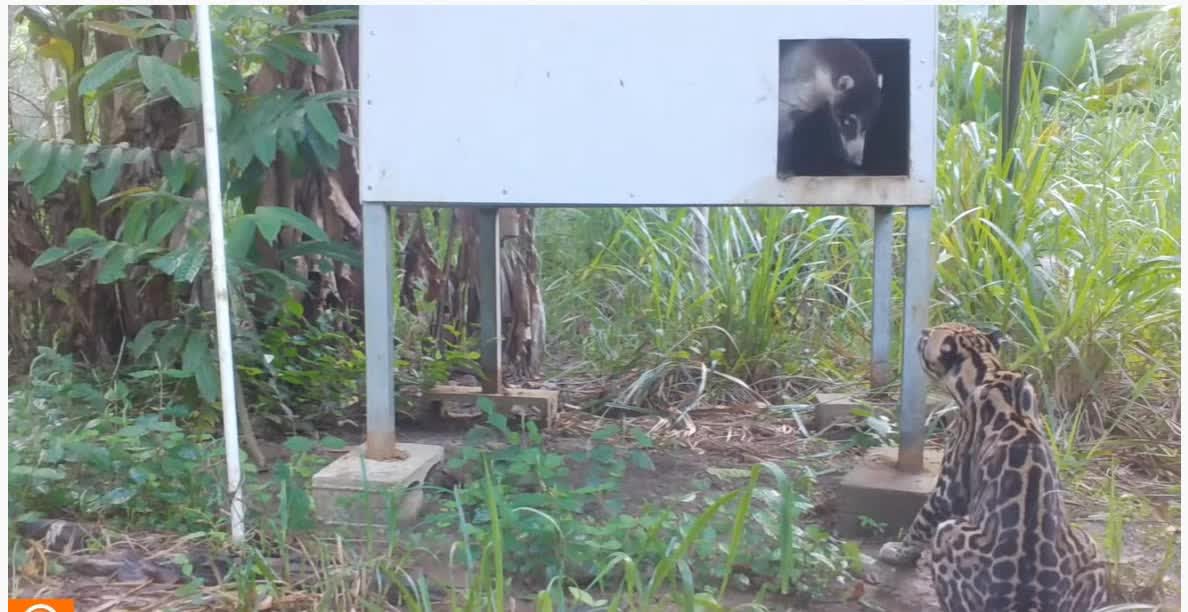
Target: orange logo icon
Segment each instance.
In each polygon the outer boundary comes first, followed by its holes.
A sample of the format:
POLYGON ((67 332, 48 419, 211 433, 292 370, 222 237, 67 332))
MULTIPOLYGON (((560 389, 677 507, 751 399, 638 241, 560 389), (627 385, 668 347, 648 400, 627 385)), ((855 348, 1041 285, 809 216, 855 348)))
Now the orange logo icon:
POLYGON ((70 599, 8 599, 8 608, 9 612, 75 612, 75 607, 74 600, 70 599))

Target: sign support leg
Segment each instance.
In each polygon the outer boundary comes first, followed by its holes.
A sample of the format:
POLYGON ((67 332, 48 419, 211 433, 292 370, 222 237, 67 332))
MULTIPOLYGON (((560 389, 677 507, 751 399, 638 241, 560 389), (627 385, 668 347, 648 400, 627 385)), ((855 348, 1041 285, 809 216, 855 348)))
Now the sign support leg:
POLYGON ((501 325, 502 320, 501 305, 501 238, 498 208, 480 208, 479 213, 479 243, 480 249, 479 276, 480 330, 480 363, 482 371, 482 392, 490 394, 503 393, 501 325))
POLYGON ((902 368, 903 379, 899 406, 900 442, 897 465, 902 472, 919 472, 923 470, 924 435, 923 428, 925 419, 927 380, 915 350, 918 338, 927 324, 932 271, 930 236, 931 222, 931 207, 925 206, 907 206, 906 254, 905 263, 902 368))
POLYGON ((891 348, 891 300, 892 290, 893 232, 892 207, 876 206, 873 210, 873 229, 874 233, 873 272, 872 339, 871 386, 876 389, 884 387, 891 382, 890 352, 891 348))
POLYGON ((395 412, 396 392, 394 382, 393 357, 392 250, 390 242, 390 211, 386 205, 363 202, 364 313, 366 358, 366 441, 365 456, 370 459, 387 459, 402 456, 396 447, 395 412))

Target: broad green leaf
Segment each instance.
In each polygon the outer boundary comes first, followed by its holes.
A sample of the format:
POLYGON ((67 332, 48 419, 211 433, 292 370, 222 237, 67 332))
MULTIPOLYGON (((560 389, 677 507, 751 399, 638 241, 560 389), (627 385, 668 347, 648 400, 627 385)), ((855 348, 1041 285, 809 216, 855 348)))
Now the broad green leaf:
POLYGON ((278 148, 288 161, 297 158, 297 143, 292 131, 284 127, 278 127, 276 138, 278 148))
MULTIPOLYGON (((180 350, 188 335, 188 330, 185 325, 175 324, 163 335, 153 348, 153 352, 160 359, 163 366, 171 366, 175 363, 178 351, 180 350)), ((181 378, 186 377, 183 374, 181 378)))
POLYGON ((120 242, 104 240, 84 250, 88 261, 98 261, 105 257, 116 245, 122 244, 120 242))
POLYGON ((191 284, 202 270, 207 258, 207 249, 200 247, 187 250, 188 255, 180 262, 174 275, 175 280, 191 284))
POLYGON ((143 242, 147 228, 152 205, 151 201, 141 199, 130 205, 117 237, 125 243, 138 243, 143 242))
POLYGON ((37 142, 30 139, 22 139, 9 143, 8 162, 9 169, 15 168, 20 163, 22 158, 37 142))
POLYGON ((201 363, 209 361, 212 357, 209 348, 210 341, 209 334, 204 328, 197 328, 190 331, 186 338, 185 346, 182 355, 182 369, 193 373, 201 363))
POLYGON ((199 364, 194 371, 194 378, 201 396, 205 401, 213 403, 219 399, 220 387, 220 383, 213 358, 199 364))
POLYGON ((304 107, 306 116, 309 122, 322 138, 328 143, 336 143, 340 132, 339 127, 333 115, 326 104, 320 101, 312 101, 306 103, 304 107))
MULTIPOLYGON (((274 244, 284 224, 282 219, 278 215, 270 214, 260 214, 256 212, 252 216, 260 233, 268 244, 274 244)), ((262 208, 266 209, 271 207, 257 207, 258 212, 262 208)))
POLYGON ((129 262, 129 250, 124 244, 117 244, 111 248, 103 259, 102 263, 98 272, 96 282, 101 285, 110 284, 124 279, 126 275, 126 269, 129 262))
POLYGON ((1038 58, 1053 68, 1044 72, 1044 84, 1054 84, 1063 78, 1077 79, 1077 74, 1083 66, 1084 52, 1091 33, 1101 25, 1092 7, 1072 5, 1045 5, 1028 8, 1025 37, 1029 45, 1035 48, 1038 58))
POLYGON ((53 152, 47 168, 36 179, 28 183, 30 191, 36 200, 41 200, 51 193, 58 190, 66 176, 68 169, 64 157, 70 154, 67 147, 76 148, 71 145, 59 145, 53 152))
POLYGON ((214 36, 212 42, 212 53, 214 64, 216 68, 215 72, 217 89, 221 91, 227 91, 235 93, 242 93, 246 86, 244 79, 237 66, 237 57, 221 36, 214 36))
POLYGON ((50 247, 40 254, 32 264, 32 268, 39 268, 56 262, 66 258, 72 255, 74 251, 59 247, 50 247))
MULTIPOLYGON (((155 339, 156 331, 168 323, 167 321, 154 321, 145 324, 137 334, 132 342, 128 347, 134 358, 139 359, 148 349, 155 339)), ((155 376, 156 371, 148 371, 155 376)))
POLYGON ((54 156, 55 150, 54 144, 49 142, 39 142, 29 148, 21 162, 21 177, 27 184, 37 179, 48 167, 54 156))
POLYGON ((253 244, 256 234, 256 221, 253 215, 242 215, 231 222, 227 240, 227 255, 229 259, 242 260, 246 258, 253 244))
POLYGON ((234 107, 228 98, 221 92, 216 92, 216 107, 217 119, 221 125, 230 119, 233 115, 234 107))
POLYGON ((194 38, 193 33, 193 21, 188 19, 174 19, 166 22, 174 28, 178 37, 184 40, 191 40, 194 38))
POLYGON ((200 104, 200 90, 197 82, 189 78, 174 66, 168 64, 158 57, 143 55, 138 58, 138 65, 141 76, 147 90, 154 93, 164 90, 184 108, 190 109, 197 108, 200 104))
POLYGON ((292 436, 287 439, 284 444, 285 448, 291 452, 296 454, 307 453, 312 451, 317 447, 317 443, 313 440, 307 437, 299 436, 292 436))
POLYGON ((123 155, 123 149, 118 147, 112 147, 104 157, 102 170, 93 170, 91 174, 91 185, 92 193, 96 199, 101 200, 109 195, 122 173, 124 164, 123 155))
POLYGON ((106 238, 89 228, 82 227, 74 229, 68 236, 66 242, 66 248, 75 251, 83 249, 106 241, 106 238))
POLYGON ((235 93, 242 93, 246 88, 246 83, 241 73, 232 66, 226 65, 221 65, 216 71, 216 77, 218 89, 222 91, 229 91, 235 93))
POLYGON ((175 150, 161 152, 159 162, 163 173, 167 181, 169 188, 172 192, 179 193, 184 188, 190 165, 183 154, 175 150))
POLYGON ((182 260, 187 256, 188 250, 183 249, 179 249, 151 260, 150 265, 154 268, 169 276, 174 276, 182 260))
POLYGON ((256 158, 266 166, 271 166, 276 157, 278 136, 276 130, 260 129, 253 134, 252 141, 256 158))
POLYGON ((221 147, 221 157, 226 160, 225 165, 229 162, 235 166, 241 168, 245 168, 249 167, 254 156, 254 151, 252 146, 250 137, 245 136, 231 140, 224 140, 221 147))
POLYGON ((60 155, 58 163, 62 164, 68 173, 72 175, 77 175, 81 173, 86 163, 86 157, 88 153, 93 150, 94 145, 81 146, 69 145, 69 151, 60 155))
MULTIPOLYGON (((121 73, 130 68, 140 53, 137 49, 126 49, 103 57, 88 68, 79 83, 79 93, 85 95, 99 89, 110 82, 121 73)), ((122 27, 115 24, 106 24, 115 27, 122 27)))
POLYGON ((340 438, 332 436, 328 436, 320 439, 322 447, 331 450, 340 450, 345 448, 349 445, 346 441, 340 438))
POLYGON ((309 147, 313 154, 316 161, 321 167, 332 170, 337 169, 340 159, 338 147, 336 142, 328 143, 315 133, 306 139, 305 142, 309 147))
POLYGON ((320 64, 320 57, 315 53, 305 48, 301 43, 298 37, 291 35, 286 35, 274 39, 265 46, 275 49, 280 53, 297 61, 308 66, 312 66, 320 64))
POLYGON ((257 206, 255 213, 259 224, 263 224, 265 218, 277 219, 286 226, 292 227, 302 232, 306 235, 316 240, 328 240, 327 236, 323 230, 310 219, 304 215, 290 208, 273 206, 257 206))
POLYGON ((286 54, 282 53, 276 45, 267 44, 259 47, 259 52, 263 60, 280 73, 287 73, 288 70, 286 54))
POLYGON ((185 205, 177 203, 173 203, 165 208, 154 221, 147 233, 145 240, 148 244, 157 244, 163 239, 170 235, 181 221, 185 218, 188 209, 185 205))

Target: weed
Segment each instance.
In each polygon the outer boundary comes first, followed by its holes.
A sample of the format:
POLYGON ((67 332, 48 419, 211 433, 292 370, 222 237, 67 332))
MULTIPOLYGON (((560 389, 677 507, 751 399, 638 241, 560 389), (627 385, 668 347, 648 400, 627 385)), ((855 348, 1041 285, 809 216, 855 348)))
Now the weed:
POLYGON ((807 597, 821 594, 856 568, 857 549, 832 538, 827 532, 800 519, 812 504, 807 494, 814 481, 808 472, 792 479, 779 467, 769 464, 762 470, 777 486, 758 486, 759 468, 751 471, 747 487, 714 501, 699 514, 691 515, 645 505, 629 513, 617 496, 628 459, 642 469, 652 469, 651 461, 642 450, 629 451, 625 459, 607 442, 620 435, 641 439, 643 432, 623 432, 619 426, 609 426, 595 433, 588 449, 562 455, 544 450, 540 434, 530 421, 524 431, 514 431, 489 402, 479 402, 487 416, 487 427, 476 428, 449 469, 471 472, 475 478, 445 498, 443 509, 426 521, 445 537, 453 527, 462 535, 466 559, 481 559, 495 543, 497 524, 506 567, 514 567, 517 580, 546 589, 554 599, 564 600, 568 586, 578 590, 569 594, 583 599, 592 588, 600 591, 624 589, 646 602, 670 579, 678 578, 686 599, 705 596, 691 591, 691 584, 717 583, 719 598, 726 587, 755 588, 770 583, 784 593, 807 597), (654 572, 651 585, 637 582, 638 572, 654 572))
POLYGON ((142 412, 133 411, 130 400, 135 390, 121 377, 106 378, 77 366, 72 358, 44 348, 32 363, 28 384, 16 388, 10 398, 9 482, 13 496, 9 517, 48 514, 57 518, 64 513, 78 517, 111 516, 132 524, 153 523, 170 528, 211 527, 212 516, 217 516, 218 498, 210 492, 220 490, 221 445, 207 433, 188 433, 181 424, 193 410, 182 404, 159 405, 142 412))

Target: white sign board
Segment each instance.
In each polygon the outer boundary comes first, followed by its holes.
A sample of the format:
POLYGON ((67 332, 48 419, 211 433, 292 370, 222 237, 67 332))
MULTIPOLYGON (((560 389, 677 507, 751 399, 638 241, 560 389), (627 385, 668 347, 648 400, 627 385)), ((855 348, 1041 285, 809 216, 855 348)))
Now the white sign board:
MULTIPOLYGON (((363 201, 414 205, 479 206, 899 205, 930 204, 935 182, 935 105, 936 7, 926 6, 395 6, 361 6, 361 168, 363 201), (824 38, 896 41, 904 51, 898 67, 881 71, 885 98, 902 91, 898 112, 886 98, 879 122, 898 125, 902 171, 882 176, 798 176, 782 179, 777 172, 780 42, 824 38)), ((872 134, 867 137, 867 151, 878 143, 872 134)))

